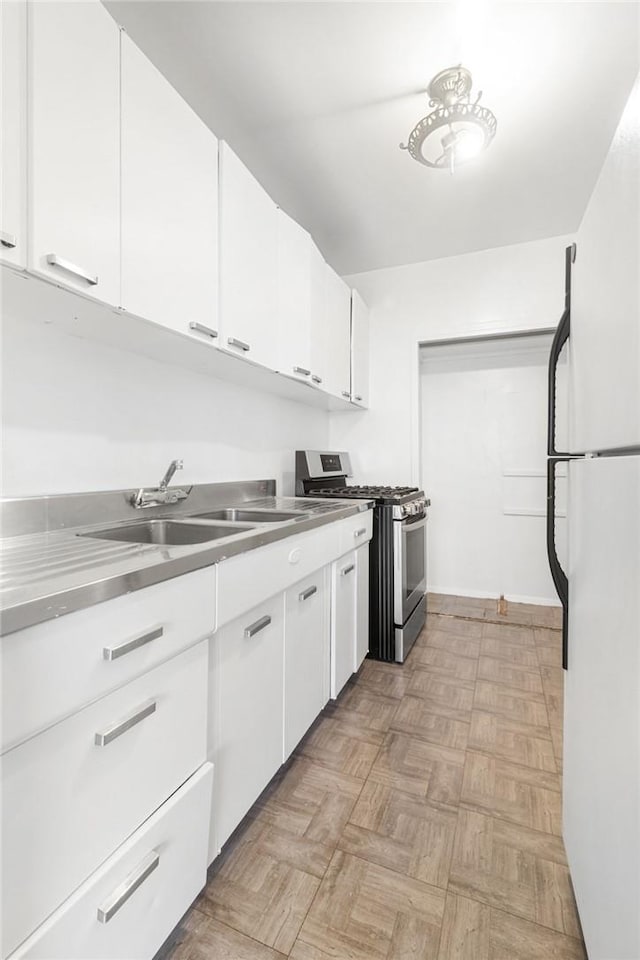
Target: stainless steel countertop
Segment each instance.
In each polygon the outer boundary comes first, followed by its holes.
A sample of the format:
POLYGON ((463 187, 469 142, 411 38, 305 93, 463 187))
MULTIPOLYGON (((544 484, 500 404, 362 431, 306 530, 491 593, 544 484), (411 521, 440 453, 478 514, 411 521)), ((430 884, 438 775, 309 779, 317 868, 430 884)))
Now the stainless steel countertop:
MULTIPOLYGON (((5 635, 30 626, 222 561, 228 558, 351 516, 371 508, 372 501, 270 497, 229 502, 223 505, 286 510, 301 510, 311 514, 307 518, 257 525, 252 529, 239 531, 229 522, 229 537, 192 545, 171 546, 96 539, 77 535, 115 527, 114 520, 5 538, 0 541, 0 635, 5 635)), ((206 525, 208 521, 192 519, 188 508, 177 510, 169 507, 146 516, 144 510, 117 522, 124 526, 134 520, 166 518, 206 525)))

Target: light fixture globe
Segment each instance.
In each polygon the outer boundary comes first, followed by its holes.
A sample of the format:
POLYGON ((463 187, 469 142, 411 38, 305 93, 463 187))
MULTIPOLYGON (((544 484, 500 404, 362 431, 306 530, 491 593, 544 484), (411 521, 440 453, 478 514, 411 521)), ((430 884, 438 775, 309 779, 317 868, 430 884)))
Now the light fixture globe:
POLYGON ((472 75, 466 68, 460 65, 440 71, 431 81, 428 88, 429 106, 436 108, 416 124, 409 137, 407 144, 400 144, 400 148, 409 152, 413 159, 429 167, 449 170, 452 174, 457 166, 474 158, 487 147, 495 135, 498 122, 491 110, 479 104, 482 92, 471 102, 472 75))

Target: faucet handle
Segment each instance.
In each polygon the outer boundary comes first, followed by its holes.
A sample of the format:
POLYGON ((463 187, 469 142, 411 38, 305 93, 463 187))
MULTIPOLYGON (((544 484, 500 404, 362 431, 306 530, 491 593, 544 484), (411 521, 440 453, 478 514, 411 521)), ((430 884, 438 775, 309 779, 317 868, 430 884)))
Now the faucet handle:
POLYGON ((176 459, 171 461, 168 468, 159 485, 159 490, 166 490, 176 471, 183 468, 183 459, 176 459))

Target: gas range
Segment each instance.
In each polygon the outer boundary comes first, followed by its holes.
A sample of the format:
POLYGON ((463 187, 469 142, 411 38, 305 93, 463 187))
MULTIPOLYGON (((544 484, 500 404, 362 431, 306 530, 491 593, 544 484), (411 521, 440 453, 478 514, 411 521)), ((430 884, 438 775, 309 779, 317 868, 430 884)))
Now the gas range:
POLYGON ((379 659, 403 662, 424 624, 426 615, 426 532, 427 508, 430 504, 423 491, 414 486, 350 485, 345 482, 352 474, 350 458, 346 452, 296 450, 295 496, 321 498, 366 499, 374 502, 373 535, 369 545, 370 595, 370 655, 379 659))

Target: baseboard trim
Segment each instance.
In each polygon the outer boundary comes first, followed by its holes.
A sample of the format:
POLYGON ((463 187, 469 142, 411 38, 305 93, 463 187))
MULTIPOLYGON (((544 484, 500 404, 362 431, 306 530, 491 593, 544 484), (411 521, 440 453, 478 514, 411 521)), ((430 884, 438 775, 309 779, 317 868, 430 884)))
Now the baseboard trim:
MULTIPOLYGON (((427 589, 427 593, 433 593, 478 599, 498 600, 500 595, 489 592, 473 590, 461 587, 453 588, 434 585, 428 585, 427 589)), ((561 603, 557 597, 546 597, 522 595, 514 595, 508 594, 504 596, 507 602, 518 603, 525 603, 534 605, 560 607, 561 603)))

